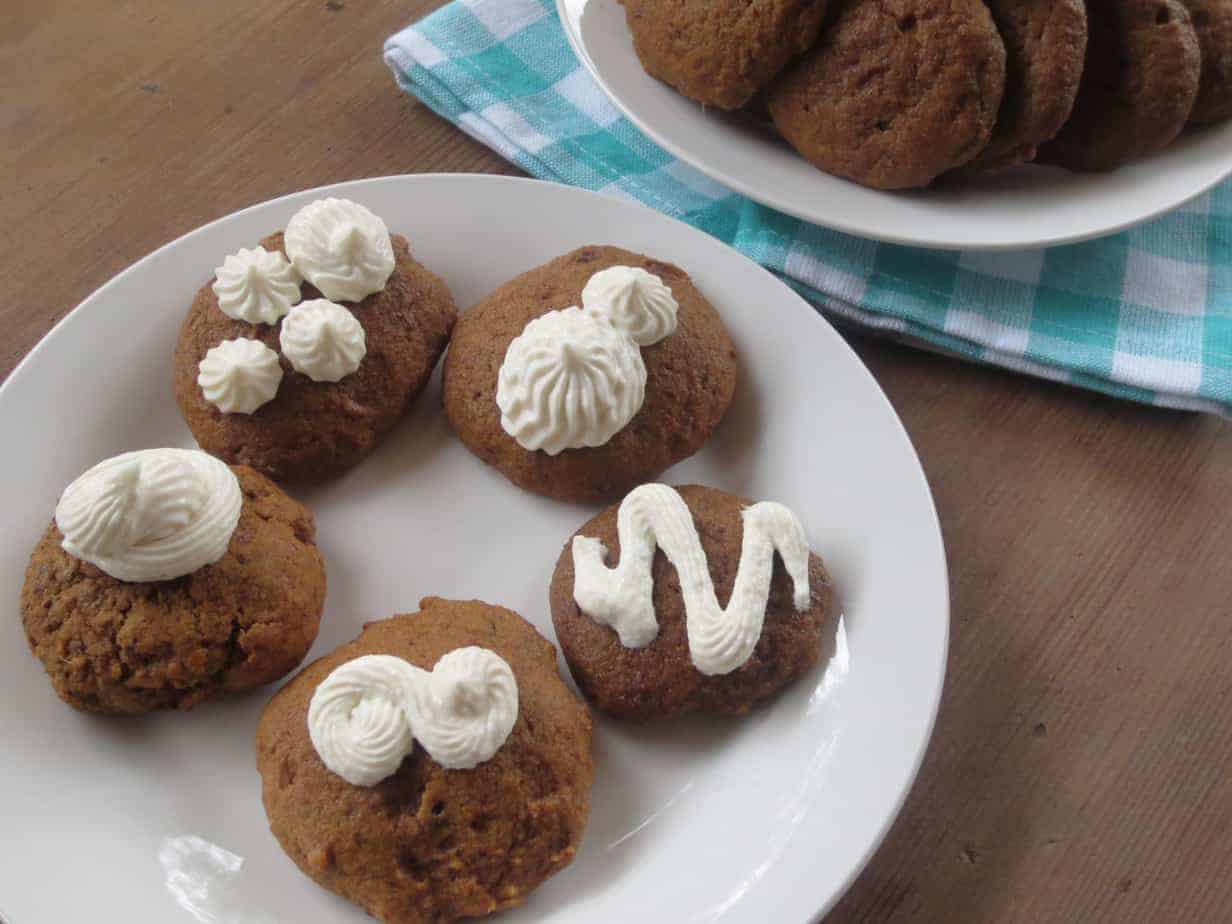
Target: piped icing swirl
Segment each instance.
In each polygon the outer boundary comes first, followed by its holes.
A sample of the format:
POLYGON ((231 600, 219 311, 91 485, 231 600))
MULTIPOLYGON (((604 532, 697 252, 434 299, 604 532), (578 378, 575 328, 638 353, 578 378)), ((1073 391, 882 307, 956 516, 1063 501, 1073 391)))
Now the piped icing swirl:
POLYGON ((126 453, 101 462, 77 478, 64 490, 55 512, 55 522, 63 537, 61 545, 67 553, 94 565, 116 579, 133 583, 175 579, 218 561, 225 555, 240 516, 243 498, 237 477, 225 463, 197 450, 153 449, 126 453))
POLYGON ((301 280, 298 271, 280 252, 270 252, 259 246, 251 249, 242 248, 234 254, 227 256, 222 265, 215 270, 215 280, 211 288, 217 297, 220 310, 229 317, 251 323, 274 324, 301 300, 301 280))
POLYGON ((344 307, 324 299, 313 299, 301 303, 293 308, 283 320, 280 332, 280 344, 282 352, 295 370, 318 382, 336 382, 357 370, 366 354, 366 339, 364 329, 353 313, 344 307))
POLYGON ((629 336, 640 346, 650 346, 673 334, 677 325, 678 304, 670 288, 657 276, 640 267, 614 266, 594 274, 583 289, 582 300, 584 310, 606 319, 629 336))
POLYGON ((285 230, 284 245, 294 267, 329 300, 358 302, 368 295, 383 289, 396 264, 389 232, 384 222, 366 207, 346 199, 326 198, 309 203, 291 218, 285 230))
POLYGON ((646 484, 627 494, 618 509, 619 565, 610 569, 605 563, 606 550, 599 539, 583 536, 573 538, 574 598, 580 609, 594 620, 615 630, 625 648, 643 648, 655 640, 659 627, 654 608, 652 566, 656 549, 661 549, 678 574, 686 615, 686 628, 692 664, 703 674, 711 676, 730 673, 745 663, 753 653, 763 629, 776 550, 793 582, 795 608, 803 613, 811 604, 808 543, 801 523, 789 509, 772 501, 755 504, 742 510, 744 532, 737 574, 727 608, 719 607, 707 559, 691 512, 679 493, 664 484, 646 484))
POLYGON ((637 345, 611 324, 574 306, 542 315, 528 323, 522 333, 511 342, 499 372, 496 399, 501 412, 502 427, 524 448, 556 455, 567 449, 601 446, 632 420, 644 402, 647 373, 637 345))
POLYGON ((429 672, 391 655, 365 655, 340 665, 318 685, 311 700, 307 718, 310 739, 326 767, 355 786, 372 786, 394 773, 418 740, 432 759, 447 769, 470 769, 492 758, 507 740, 518 715, 518 687, 509 663, 489 649, 472 646, 454 650, 443 656, 429 672))
POLYGON ((275 397, 283 376, 278 354, 259 340, 237 338, 224 341, 209 350, 199 364, 197 381, 205 399, 223 413, 251 414, 275 397))

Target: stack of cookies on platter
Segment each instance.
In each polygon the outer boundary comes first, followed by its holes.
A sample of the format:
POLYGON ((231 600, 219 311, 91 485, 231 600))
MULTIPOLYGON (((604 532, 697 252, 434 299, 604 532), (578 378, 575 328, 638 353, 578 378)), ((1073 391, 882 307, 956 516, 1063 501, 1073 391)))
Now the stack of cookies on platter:
POLYGON ((778 132, 807 160, 824 171, 879 189, 915 188, 1030 162, 1050 164, 1077 170, 1108 170, 1154 153, 1172 143, 1188 127, 1232 118, 1232 0, 774 0, 753 5, 747 0, 622 0, 638 57, 646 71, 693 100, 725 110, 749 109, 768 114, 778 132))
POLYGON ((468 449, 519 487, 559 500, 617 503, 587 520, 560 550, 539 623, 553 625, 580 697, 558 672, 556 648, 522 615, 486 602, 424 597, 417 611, 367 623, 358 638, 309 664, 268 701, 256 729, 256 758, 270 830, 290 859, 316 882, 390 924, 451 921, 512 907, 572 861, 584 833, 595 769, 591 705, 616 718, 644 722, 699 710, 737 716, 785 687, 818 661, 837 610, 831 581, 796 515, 779 503, 754 503, 712 487, 654 484, 659 474, 704 446, 730 407, 739 381, 735 346, 718 311, 684 270, 660 259, 609 246, 585 246, 507 282, 459 318, 448 288, 374 212, 353 201, 331 198, 310 202, 282 230, 226 256, 190 306, 175 349, 174 394, 200 449, 154 448, 125 453, 95 464, 66 488, 28 565, 20 612, 29 643, 59 696, 77 710, 114 716, 192 708, 214 697, 251 690, 289 675, 312 648, 325 608, 326 574, 312 513, 280 487, 328 480, 359 464, 405 414, 449 344, 443 377, 443 412, 468 449))

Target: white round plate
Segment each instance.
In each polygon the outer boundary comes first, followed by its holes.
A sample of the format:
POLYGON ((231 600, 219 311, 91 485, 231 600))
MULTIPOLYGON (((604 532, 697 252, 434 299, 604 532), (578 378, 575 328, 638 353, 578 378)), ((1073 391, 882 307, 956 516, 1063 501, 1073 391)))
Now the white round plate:
POLYGON ((726 186, 754 200, 795 217, 866 238, 930 248, 990 250, 1040 247, 1078 241, 1112 233, 1159 215, 1206 191, 1232 173, 1232 122, 1192 132, 1157 155, 1112 172, 1085 175, 1047 167, 1021 167, 959 187, 900 192, 872 190, 815 169, 772 133, 712 109, 704 109, 646 74, 636 57, 620 0, 556 0, 565 31, 579 58, 618 107, 647 135, 672 154, 726 186))
MULTIPOLYGON (((794 507, 832 571, 845 614, 820 666, 742 721, 698 717, 646 729, 598 720, 592 812, 581 851, 572 866, 546 884, 507 921, 807 921, 831 905, 877 846, 910 786, 929 737, 943 680, 948 628, 947 576, 942 541, 929 491, 910 442, 874 380, 830 325, 768 273, 704 234, 634 204, 560 186, 506 178, 451 175, 383 178, 331 186, 327 192, 363 202, 411 240, 416 256, 445 278, 463 307, 515 275, 585 243, 612 243, 653 254, 684 266, 725 317, 740 351, 744 374, 734 407, 710 445, 664 480, 705 483, 794 507)), ((0 649, 0 823, 7 846, 0 868, 0 908, 12 924, 61 924, 92 919, 104 907, 134 924, 260 924, 371 920, 299 873, 267 830, 254 763, 254 725, 273 688, 143 720, 80 715, 57 699, 27 645, 15 610, 25 563, 65 484, 89 465, 122 450, 193 443, 172 398, 172 356, 177 330, 195 291, 227 254, 281 227, 318 189, 255 206, 197 230, 152 254, 98 290, 38 345, 0 390, 0 504, 7 526, 0 562, 0 587, 11 606, 0 649)), ((327 608, 313 658, 356 636, 364 622, 415 609, 424 595, 483 599, 513 607, 554 639, 546 602, 549 579, 561 545, 594 510, 538 498, 515 488, 464 450, 442 417, 438 376, 409 417, 376 453, 350 474, 305 496, 315 511, 329 578, 327 608)))

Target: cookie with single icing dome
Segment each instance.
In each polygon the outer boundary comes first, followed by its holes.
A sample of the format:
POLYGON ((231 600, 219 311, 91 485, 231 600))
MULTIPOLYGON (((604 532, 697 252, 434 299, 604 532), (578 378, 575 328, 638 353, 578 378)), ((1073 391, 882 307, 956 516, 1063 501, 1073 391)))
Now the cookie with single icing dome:
MULTIPOLYGON (((465 446, 522 488, 552 497, 578 501, 605 500, 655 476, 699 450, 723 418, 733 398, 737 376, 736 351, 723 321, 684 270, 671 264, 615 247, 590 246, 577 249, 506 283, 463 314, 456 326, 444 365, 444 406, 448 419, 465 446), (639 354, 644 370, 644 399, 634 416, 601 445, 570 448, 551 454, 545 449, 527 449, 505 429, 497 398, 501 371, 512 343, 550 312, 558 312, 550 321, 561 328, 581 326, 585 319, 559 316, 564 308, 583 305, 583 290, 595 274, 613 267, 629 267, 659 277, 677 303, 674 332, 649 345, 619 350, 617 343, 600 343, 608 352, 602 376, 623 375, 639 354)), ((615 413, 628 411, 624 392, 607 380, 598 384, 612 387, 615 413)), ((562 389, 561 407, 568 391, 562 389)))
POLYGON ((326 590, 325 566, 316 545, 313 515, 264 476, 245 466, 233 467, 242 495, 242 507, 222 559, 174 579, 143 582, 122 581, 64 550, 64 535, 53 521, 33 551, 26 572, 19 608, 27 639, 59 696, 76 709, 109 714, 137 714, 163 708, 185 709, 222 693, 248 690, 281 678, 301 661, 316 638, 326 590))
POLYGON ((1054 139, 1039 149, 1038 161, 1079 170, 1092 171, 1112 169, 1155 152, 1170 144, 1182 131, 1192 112, 1200 85, 1201 55, 1198 38, 1186 8, 1177 0, 1087 0, 1089 38, 1082 82, 1070 119, 1054 139))
POLYGON ((594 767, 591 751, 592 724, 587 710, 559 677, 555 648, 515 612, 477 601, 454 601, 431 597, 420 602, 420 612, 367 624, 358 638, 308 666, 273 698, 263 713, 257 730, 257 762, 270 828, 287 854, 307 876, 388 924, 417 924, 484 915, 521 904, 532 890, 573 860, 587 819, 594 767), (365 655, 393 655, 428 671, 447 653, 464 646, 480 646, 498 654, 513 669, 518 689, 518 716, 507 739, 490 759, 469 770, 446 769, 432 760, 418 743, 392 775, 371 786, 354 785, 327 769, 308 734, 309 707, 316 689, 337 667, 365 655))
POLYGON ((1039 145, 1053 138, 1070 116, 1082 77, 1087 39, 1085 0, 986 0, 1008 53, 1005 90, 990 143, 976 158, 956 171, 957 175, 1004 168, 1033 160, 1039 145))
POLYGON ((1006 50, 983 0, 835 0, 818 44, 771 85, 766 95, 776 128, 799 153, 820 169, 874 188, 897 189, 927 186, 941 174, 973 160, 989 143, 1003 95, 1006 73, 1006 50))
POLYGON ((1232 118, 1232 0, 1181 0, 1190 13, 1201 49, 1201 69, 1198 95, 1190 115, 1190 123, 1207 124, 1232 118))
MULTIPOLYGON (((175 393, 181 412, 201 448, 231 463, 249 465, 281 482, 311 482, 334 477, 362 460, 408 411, 415 397, 422 391, 445 348, 458 313, 445 283, 413 258, 406 238, 391 234, 394 269, 382 289, 355 302, 341 302, 341 309, 324 309, 323 292, 304 280, 295 318, 314 312, 328 321, 336 314, 361 329, 362 357, 335 355, 322 365, 330 374, 345 373, 338 381, 318 381, 294 368, 291 359, 303 342, 282 336, 291 316, 272 323, 252 323, 223 314, 212 282, 201 287, 181 328, 175 355, 175 393), (266 361, 282 372, 273 397, 249 413, 225 413, 207 399, 199 382, 202 361, 223 342, 237 340, 263 343, 266 361)), ((287 253, 283 232, 265 238, 260 245, 271 254, 287 253)))
POLYGON ((725 109, 741 108, 794 58, 812 46, 821 27, 826 7, 826 0, 771 0, 754 4, 740 0, 623 0, 636 54, 647 73, 694 100, 725 109))
MULTIPOLYGON (((748 659, 731 672, 708 676, 696 667, 691 650, 681 576, 660 547, 653 554, 653 611, 658 624, 657 636, 645 647, 626 647, 616 630, 582 609, 576 601, 574 543, 572 537, 562 550, 551 581, 549 599, 558 640, 578 688, 599 709, 616 717, 637 721, 659 720, 693 710, 738 715, 783 688, 817 661, 836 609, 833 585, 818 555, 807 554, 808 591, 807 607, 797 609, 794 583, 776 552, 762 630, 748 659)), ((728 607, 739 568, 747 528, 742 518, 751 501, 716 489, 693 485, 676 489, 691 514, 719 606, 728 607)), ((606 550, 605 565, 618 568, 623 554, 618 527, 620 503, 602 512, 581 527, 574 536, 597 538, 606 550)))

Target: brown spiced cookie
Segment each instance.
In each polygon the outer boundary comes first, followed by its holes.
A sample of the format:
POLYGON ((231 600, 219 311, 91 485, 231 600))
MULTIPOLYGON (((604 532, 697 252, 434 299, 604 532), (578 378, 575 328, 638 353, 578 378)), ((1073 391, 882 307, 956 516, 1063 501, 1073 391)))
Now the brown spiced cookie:
POLYGON ((1005 91, 990 144, 973 160, 955 172, 959 173, 1000 169, 1033 160, 1039 145, 1053 138, 1069 118, 1080 85, 1087 42, 1087 20, 1084 0, 986 0, 1006 48, 1007 68, 1005 91))
POLYGON ((1084 73, 1072 116, 1054 140, 1041 147, 1037 160, 1078 170, 1108 170, 1162 149, 1179 135, 1189 118, 1199 87, 1201 56, 1198 40, 1185 7, 1177 0, 1088 0, 1089 39, 1084 73))
POLYGON ((736 354, 723 320, 680 267, 615 247, 587 246, 566 254, 503 285, 461 316, 444 366, 444 406, 453 427, 467 448, 521 487, 553 497, 589 502, 615 496, 695 453, 711 435, 731 403, 737 376, 736 354))
POLYGON ((646 72, 696 101, 730 110, 742 107, 795 57, 813 46, 825 15, 826 0, 623 0, 636 52, 646 72))
POLYGON ((550 586, 550 606, 560 645, 579 688, 601 711, 640 722, 692 711, 740 713, 784 687, 819 658, 824 633, 835 609, 833 588, 820 558, 810 552, 798 520, 779 504, 757 504, 709 487, 643 485, 584 525, 561 553, 550 586), (742 547, 754 544, 742 565, 742 547))
POLYGON ((247 467, 231 468, 204 453, 180 450, 152 450, 116 457, 87 472, 64 493, 52 523, 31 555, 21 596, 22 619, 31 649, 43 664, 58 695, 75 708, 101 713, 134 714, 169 707, 185 709, 221 693, 246 690, 277 680, 300 662, 316 638, 326 590, 325 566, 315 544, 313 515, 262 475, 247 467))
POLYGON ((477 601, 461 602, 430 597, 420 602, 421 612, 367 624, 360 637, 307 667, 272 699, 261 718, 257 734, 257 759, 271 831, 304 874, 388 924, 425 924, 483 915, 520 904, 532 890, 572 861, 587 819, 593 771, 590 715, 559 677, 554 648, 515 612, 477 601), (427 684, 431 697, 415 693, 427 684))
POLYGON ((1205 124, 1232 118, 1232 0, 1181 0, 1190 13, 1198 38, 1201 50, 1200 85, 1197 98, 1190 116, 1190 123, 1205 124))
POLYGON ((1006 49, 982 0, 837 0, 818 44, 768 89, 769 109, 780 132, 806 159, 824 171, 876 188, 893 189, 926 186, 942 173, 970 161, 988 144, 1002 99, 1006 72, 1006 49))
POLYGON ((444 350, 457 312, 445 283, 413 259, 406 238, 388 234, 382 222, 365 209, 358 217, 380 223, 347 238, 347 207, 361 208, 343 200, 322 200, 302 211, 317 223, 291 221, 288 236, 298 227, 303 254, 289 256, 288 238, 279 232, 263 240, 259 248, 229 256, 212 282, 200 289, 182 326, 175 358, 175 386, 178 405, 201 448, 229 462, 247 464, 282 482, 320 481, 340 473, 363 459, 410 408, 444 350), (340 202, 341 217, 310 208, 340 202))

